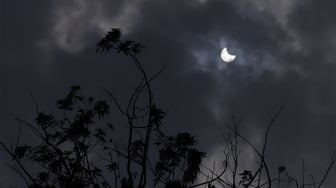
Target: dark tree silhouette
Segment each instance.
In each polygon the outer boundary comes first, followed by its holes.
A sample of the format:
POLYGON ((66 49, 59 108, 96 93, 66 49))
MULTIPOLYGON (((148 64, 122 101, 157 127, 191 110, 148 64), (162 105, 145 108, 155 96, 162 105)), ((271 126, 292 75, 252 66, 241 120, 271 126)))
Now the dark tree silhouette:
POLYGON ((283 109, 283 106, 277 111, 266 128, 263 145, 259 148, 239 132, 241 121, 233 117, 229 129, 229 134, 225 139, 227 146, 223 148, 224 158, 221 165, 215 165, 211 168, 202 165, 202 160, 206 157, 205 153, 195 149, 196 139, 188 133, 183 132, 173 136, 166 135, 162 130, 162 120, 166 114, 155 102, 151 84, 154 79, 162 72, 163 68, 153 75, 148 75, 137 56, 142 52, 144 45, 135 41, 123 40, 120 29, 114 28, 106 34, 104 38, 97 43, 97 53, 101 54, 112 50, 130 57, 142 78, 131 94, 126 105, 122 105, 112 93, 106 89, 104 89, 112 103, 83 95, 80 86, 73 86, 67 95, 56 102, 60 114, 50 114, 37 110, 37 115, 34 122, 30 122, 20 119, 15 120, 19 122, 20 128, 15 146, 10 147, 0 142, 2 149, 11 156, 14 164, 9 166, 22 177, 28 187, 35 188, 69 188, 94 187, 137 188, 154 187, 177 188, 205 187, 212 188, 221 187, 226 188, 271 187, 276 184, 278 188, 286 182, 286 187, 321 187, 325 181, 336 160, 334 155, 325 173, 320 180, 313 179, 308 183, 304 180, 300 183, 286 172, 286 167, 282 166, 277 168, 278 177, 274 178, 268 165, 266 155, 269 133, 273 124, 283 109), (112 108, 117 110, 122 118, 126 120, 126 127, 127 133, 122 141, 115 138, 122 128, 110 122, 107 118, 112 108), (256 166, 251 169, 244 169, 241 165, 241 151, 240 147, 242 143, 250 147, 257 157, 257 161, 248 161, 256 166), (29 129, 35 137, 35 145, 20 141, 21 126, 29 129))

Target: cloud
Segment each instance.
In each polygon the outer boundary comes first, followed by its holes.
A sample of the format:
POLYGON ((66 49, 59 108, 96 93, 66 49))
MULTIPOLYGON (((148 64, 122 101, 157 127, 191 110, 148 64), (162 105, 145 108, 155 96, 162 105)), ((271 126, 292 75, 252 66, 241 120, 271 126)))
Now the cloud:
POLYGON ((137 7, 141 0, 127 1, 112 2, 101 0, 93 2, 89 0, 72 0, 70 1, 60 1, 55 3, 51 22, 53 23, 52 29, 48 36, 43 40, 39 42, 43 48, 50 46, 55 46, 69 53, 78 53, 85 48, 88 44, 87 38, 91 37, 93 33, 103 34, 112 27, 121 27, 125 33, 132 31, 132 27, 138 15, 137 7))
POLYGON ((146 20, 146 22, 137 24, 141 28, 148 27, 146 29, 157 34, 163 35, 172 40, 176 40, 185 45, 185 48, 190 49, 188 53, 196 55, 196 59, 203 61, 203 70, 205 59, 209 59, 207 63, 210 66, 215 63, 214 61, 218 60, 218 53, 225 45, 232 46, 234 51, 239 53, 242 64, 246 64, 246 61, 250 61, 249 64, 259 70, 273 62, 269 62, 270 56, 277 56, 276 52, 283 47, 280 41, 286 41, 290 39, 286 31, 276 22, 274 17, 266 12, 258 11, 252 16, 247 16, 246 13, 239 10, 240 6, 227 1, 210 1, 201 5, 195 6, 189 1, 182 1, 177 2, 173 1, 165 5, 167 3, 158 1, 157 3, 150 2, 148 7, 144 3, 142 11, 142 20, 146 20), (164 11, 157 12, 159 6, 167 7, 164 11), (151 16, 156 14, 160 14, 160 17, 151 16), (180 33, 175 36, 174 33, 180 33))
MULTIPOLYGON (((336 104, 335 95, 336 89, 333 83, 335 79, 335 47, 334 1, 267 1, 263 0, 249 1, 209 0, 202 1, 180 0, 138 0, 116 1, 100 0, 94 1, 82 0, 52 2, 40 1, 35 6, 27 4, 11 4, 6 13, 11 20, 7 20, 4 29, 6 34, 5 45, 0 48, 7 55, 5 63, 6 75, 1 81, 5 91, 2 95, 5 108, 1 109, 6 115, 0 118, 8 125, 15 113, 24 117, 30 117, 32 107, 26 88, 32 89, 44 107, 49 106, 53 100, 65 93, 67 87, 78 83, 94 94, 100 94, 99 86, 103 85, 118 91, 118 95, 126 97, 138 75, 126 58, 113 54, 99 57, 94 53, 96 41, 111 27, 121 27, 127 38, 142 42, 147 46, 140 58, 149 72, 153 73, 160 68, 163 62, 167 61, 167 68, 154 84, 155 98, 161 106, 169 111, 164 126, 169 132, 189 131, 196 135, 202 148, 212 150, 223 144, 221 133, 225 131, 225 125, 232 115, 245 116, 242 133, 257 142, 273 112, 284 104, 285 108, 272 132, 268 153, 273 165, 278 165, 277 161, 294 166, 303 158, 327 160, 332 146, 336 143, 334 138, 335 108, 336 104), (237 64, 224 64, 220 59, 220 50, 225 46, 229 46, 233 53, 238 53, 237 64), (39 72, 41 63, 55 62, 46 75, 39 72)), ((311 169, 318 171, 321 161, 311 162, 311 169)))
MULTIPOLYGON (((147 2, 140 8, 143 22, 138 22, 137 29, 143 33, 148 32, 152 35, 146 36, 145 41, 151 41, 151 37, 163 42, 153 42, 155 48, 161 48, 162 53, 168 52, 171 56, 183 54, 190 54, 185 58, 177 58, 179 63, 169 61, 169 65, 179 70, 184 69, 184 74, 179 75, 173 72, 167 73, 177 81, 164 83, 169 89, 160 88, 163 93, 180 87, 188 89, 177 90, 184 95, 178 96, 170 95, 169 103, 172 107, 179 103, 177 110, 170 113, 173 124, 183 125, 188 129, 203 132, 199 139, 204 142, 215 145, 220 142, 220 138, 208 139, 209 135, 214 134, 222 127, 232 114, 246 115, 245 127, 244 133, 251 138, 263 131, 272 113, 283 104, 286 106, 272 137, 269 150, 269 158, 293 165, 305 156, 313 156, 313 150, 306 146, 320 145, 321 154, 330 152, 330 139, 324 139, 323 135, 331 129, 335 114, 332 109, 336 104, 333 95, 335 90, 329 81, 335 79, 333 62, 333 27, 330 23, 329 13, 315 17, 316 10, 323 12, 327 9, 331 11, 326 2, 323 6, 309 2, 303 3, 283 4, 282 7, 291 7, 284 13, 280 13, 283 8, 279 7, 276 2, 259 5, 264 7, 251 6, 243 11, 241 4, 224 1, 211 1, 195 6, 187 1, 153 2, 147 2), (232 45, 241 51, 246 62, 241 65, 234 65, 223 68, 218 68, 220 48, 222 39, 225 44, 232 45), (175 115, 184 112, 190 119, 195 119, 190 126, 187 121, 181 121, 182 117, 175 115), (321 7, 310 11, 305 10, 313 7, 321 7), (283 148, 283 145, 293 145, 289 148, 283 148), (176 43, 171 46, 165 43, 176 43), (164 11, 158 8, 164 6, 164 11), (300 155, 296 154, 299 148, 300 155), (205 110, 195 111, 199 108, 205 110), (191 105, 193 109, 189 111, 191 105)), ((314 163, 311 168, 318 171, 319 165, 314 163)), ((155 50, 159 55, 161 50, 155 50)))
POLYGON ((273 0, 257 0, 255 1, 243 1, 245 5, 245 6, 249 6, 249 4, 254 4, 256 10, 258 11, 262 11, 269 12, 274 15, 276 19, 280 24, 284 26, 287 24, 288 19, 287 17, 293 10, 298 3, 298 1, 296 0, 285 0, 281 1, 273 0))

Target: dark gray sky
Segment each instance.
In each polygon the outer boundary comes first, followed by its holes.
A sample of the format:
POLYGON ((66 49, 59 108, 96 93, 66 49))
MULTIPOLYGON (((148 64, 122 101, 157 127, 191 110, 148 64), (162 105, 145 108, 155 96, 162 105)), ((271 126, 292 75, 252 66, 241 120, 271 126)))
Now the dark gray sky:
MULTIPOLYGON (((138 78, 127 58, 113 53, 101 56, 95 54, 95 44, 111 27, 120 27, 128 38, 145 43, 147 47, 140 59, 151 74, 167 60, 167 68, 154 84, 156 100, 169 112, 164 124, 169 131, 189 131, 196 135, 201 147, 209 151, 209 156, 219 151, 224 141, 221 137, 221 133, 225 133, 225 124, 230 121, 231 115, 244 116, 246 120, 243 124, 244 134, 258 143, 270 116, 282 105, 286 106, 271 133, 268 155, 273 165, 286 165, 294 171, 300 167, 302 159, 306 160, 308 170, 318 176, 330 157, 335 148, 336 98, 335 78, 336 42, 336 0, 317 1, 281 0, 152 0, 67 0, 53 1, 37 0, 33 1, 1 0, 0 21, 0 138, 6 140, 15 135, 16 125, 12 118, 19 117, 29 120, 34 118, 34 105, 29 95, 31 91, 42 109, 53 113, 55 99, 64 95, 70 86, 78 84, 89 94, 103 96, 101 86, 105 86, 121 96, 126 94, 138 78), (234 63, 226 64, 220 60, 220 51, 225 46, 238 57, 234 63)), ((8 181, 12 179, 4 160, 0 164, 0 181, 8 181)), ((328 187, 335 187, 336 181, 331 177, 328 181, 328 187)))

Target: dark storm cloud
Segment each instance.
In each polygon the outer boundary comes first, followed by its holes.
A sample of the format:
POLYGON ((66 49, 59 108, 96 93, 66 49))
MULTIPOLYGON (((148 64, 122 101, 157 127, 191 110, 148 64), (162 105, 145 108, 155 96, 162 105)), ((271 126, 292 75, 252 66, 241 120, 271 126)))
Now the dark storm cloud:
POLYGON ((135 28, 139 29, 144 28, 152 32, 154 31, 170 40, 176 40, 191 48, 196 45, 207 45, 204 40, 219 40, 221 36, 229 38, 228 40, 238 41, 240 48, 247 48, 257 54, 261 52, 266 53, 270 51, 274 51, 279 48, 280 42, 287 39, 287 35, 276 21, 273 15, 267 12, 258 12, 251 15, 245 15, 243 10, 239 10, 237 5, 230 1, 213 1, 209 1, 203 5, 194 1, 147 1, 140 10, 143 22, 138 22, 135 28), (164 9, 159 7, 165 7, 164 9))
MULTIPOLYGON (((230 98, 231 102, 237 104, 234 106, 244 106, 243 99, 239 99, 240 93, 248 93, 249 88, 245 87, 250 85, 244 82, 251 78, 256 79, 260 78, 250 69, 264 69, 262 63, 256 61, 249 65, 244 66, 234 65, 223 71, 216 70, 216 66, 212 67, 210 71, 198 73, 191 69, 197 59, 191 55, 191 51, 194 47, 207 49, 206 53, 209 53, 214 57, 207 62, 211 67, 211 64, 216 64, 215 58, 218 54, 219 47, 211 45, 209 40, 218 40, 223 36, 228 38, 228 40, 238 41, 240 48, 256 57, 257 60, 263 60, 264 53, 275 57, 281 47, 280 43, 289 38, 284 30, 276 21, 273 15, 266 12, 257 12, 253 17, 246 15, 234 3, 227 1, 213 1, 203 4, 187 1, 161 1, 149 2, 149 1, 140 8, 142 22, 138 22, 135 28, 140 29, 140 33, 151 33, 144 41, 151 41, 151 38, 156 35, 161 36, 162 39, 155 38, 156 43, 150 46, 160 49, 158 53, 168 56, 169 66, 181 68, 172 68, 172 70, 184 70, 186 74, 179 74, 172 72, 165 72, 181 82, 173 82, 175 87, 179 84, 183 84, 184 90, 180 93, 188 93, 185 97, 176 98, 168 100, 183 102, 182 111, 188 114, 190 118, 183 119, 193 119, 192 117, 202 118, 202 113, 196 114, 187 111, 191 107, 198 106, 208 110, 212 108, 211 104, 217 101, 224 100, 230 98), (175 54, 177 50, 184 52, 176 54, 189 54, 189 58, 170 61, 169 58, 176 58, 175 54), (173 41, 178 44, 171 49, 166 49, 165 44, 173 41), (197 89, 189 93, 189 85, 191 88, 193 82, 197 83, 197 89), (186 104, 184 100, 188 100, 187 96, 198 100, 191 100, 186 104), (253 72, 250 78, 245 76, 249 74, 249 70, 253 72), (162 47, 157 48, 156 45, 162 45, 162 47), (161 10, 160 7, 166 7, 161 10), (183 80, 191 80, 186 82, 183 80)), ((198 120, 193 125, 184 124, 191 129, 198 130, 208 130, 214 122, 208 123, 204 123, 198 120)), ((224 103, 218 108, 225 108, 225 112, 230 112, 229 106, 224 103)), ((270 73, 268 78, 264 78, 267 80, 274 78, 276 73, 270 73)), ((252 101, 264 98, 264 96, 254 96, 257 98, 252 101)), ((170 92, 162 88, 161 93, 170 92)), ((164 87, 172 83, 162 84, 164 87)), ((182 118, 172 118, 180 120, 182 118)), ((218 124, 223 124, 223 122, 218 122, 218 124)), ((203 112, 204 116, 208 113, 203 112)), ((231 116, 228 113, 226 117, 231 116)))
MULTIPOLYGON (((215 51, 216 49, 203 39, 219 39, 221 35, 233 40, 238 41, 239 47, 256 59, 251 59, 251 63, 244 66, 234 65, 216 73, 215 68, 201 74, 193 72, 180 75, 176 75, 177 80, 191 80, 187 82, 173 82, 175 87, 180 84, 184 84, 182 93, 188 93, 193 100, 185 103, 187 97, 177 97, 169 100, 180 101, 184 107, 180 108, 178 114, 187 114, 188 119, 197 119, 195 123, 189 124, 182 121, 184 126, 191 130, 196 130, 203 133, 200 137, 203 143, 212 142, 217 143, 218 139, 206 139, 220 130, 220 125, 224 125, 223 121, 215 121, 217 115, 220 120, 228 120, 231 114, 246 115, 246 134, 253 138, 261 132, 272 114, 280 105, 286 105, 285 111, 275 131, 270 150, 270 158, 292 165, 305 158, 312 163, 310 168, 317 172, 319 167, 327 161, 330 153, 335 149, 331 146, 335 142, 333 138, 335 118, 335 88, 331 83, 335 79, 334 74, 333 52, 335 48, 333 36, 334 32, 332 14, 332 3, 306 3, 298 4, 289 15, 286 27, 277 22, 274 15, 266 11, 242 11, 236 3, 222 1, 210 1, 204 4, 191 3, 187 1, 158 1, 149 3, 142 8, 142 22, 138 22, 136 28, 146 28, 143 30, 162 36, 162 41, 178 41, 181 50, 188 55, 194 46, 202 47, 215 51), (193 87, 193 83, 197 83, 197 89, 189 94, 188 87, 193 87), (190 108, 205 108, 209 111, 189 111, 190 108), (211 117, 211 110, 217 112, 212 114, 212 121, 203 121, 211 117), (292 46, 295 41, 300 49, 296 49, 292 46), (317 163, 313 162, 317 158, 322 159, 317 163), (210 85, 208 79, 213 79, 210 85), (212 105, 218 106, 212 109, 212 105), (290 145, 294 147, 282 147, 290 145), (209 131, 210 127, 214 132, 209 131)), ((169 66, 179 66, 185 69, 192 67, 193 61, 198 61, 194 57, 184 61, 170 62, 169 66)), ((162 47, 164 52, 170 55, 170 51, 162 47)), ((181 118, 172 118, 178 120, 175 124, 181 123, 181 118)), ((210 60, 206 63, 214 63, 215 60, 210 60)), ((169 72, 172 77, 174 73, 169 72)))
POLYGON ((274 159, 274 165, 283 165, 276 162, 294 166, 304 158, 311 162, 311 169, 317 170, 333 149, 335 128, 335 86, 333 86, 335 68, 334 64, 336 45, 333 1, 295 3, 284 1, 292 5, 288 15, 280 9, 266 8, 278 5, 275 1, 261 1, 256 2, 215 0, 199 1, 176 0, 96 1, 43 1, 28 3, 5 2, 6 10, 1 19, 1 26, 5 26, 5 32, 0 33, 5 45, 1 45, 1 53, 5 55, 1 62, 4 74, 1 81, 1 115, 1 125, 4 129, 12 131, 15 123, 10 120, 17 115, 31 120, 34 108, 28 92, 33 92, 42 108, 51 111, 54 99, 62 96, 68 87, 79 83, 88 93, 101 96, 101 85, 113 90, 120 96, 126 96, 138 76, 127 59, 114 54, 101 56, 95 54, 95 44, 107 29, 114 26, 121 27, 129 38, 142 42, 148 46, 141 58, 150 73, 156 72, 167 60, 167 68, 154 84, 155 97, 169 113, 165 121, 168 132, 183 131, 190 131, 197 136, 202 147, 211 150, 224 142, 220 134, 225 132, 225 125, 233 114, 245 117, 243 133, 253 140, 258 140, 270 116, 282 105, 286 106, 272 133, 269 154, 269 158, 274 159), (239 63, 222 66, 218 56, 223 44, 231 46, 233 51, 238 53, 239 63), (318 158, 323 162, 313 162, 318 158))

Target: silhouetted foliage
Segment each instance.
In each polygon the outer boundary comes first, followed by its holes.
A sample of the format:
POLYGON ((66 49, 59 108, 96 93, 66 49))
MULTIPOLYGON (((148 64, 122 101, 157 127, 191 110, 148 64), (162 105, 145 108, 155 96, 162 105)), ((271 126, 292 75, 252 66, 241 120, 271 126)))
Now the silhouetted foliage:
POLYGON ((206 157, 205 153, 196 149, 196 138, 185 131, 173 136, 164 134, 161 129, 162 121, 166 114, 155 102, 150 84, 163 70, 149 76, 136 56, 142 52, 144 45, 135 41, 123 40, 121 30, 113 27, 97 44, 97 53, 107 52, 111 49, 130 57, 142 77, 141 81, 130 95, 126 105, 122 105, 110 91, 105 90, 112 103, 107 100, 98 100, 93 97, 88 97, 82 94, 80 85, 71 87, 69 93, 55 103, 61 114, 52 114, 38 111, 34 122, 28 122, 20 119, 16 119, 20 124, 28 128, 35 136, 37 144, 20 143, 20 131, 15 147, 8 147, 2 141, 0 144, 4 151, 12 157, 15 166, 9 166, 18 173, 30 188, 83 188, 87 187, 100 188, 108 188, 112 187, 129 188, 161 187, 170 188, 187 188, 200 187, 215 188, 219 187, 228 188, 271 187, 276 182, 279 188, 282 182, 286 182, 288 187, 321 187, 334 164, 336 160, 334 155, 325 173, 319 181, 312 179, 313 183, 302 182, 301 184, 287 172, 285 165, 277 168, 278 177, 273 178, 266 160, 266 151, 270 129, 283 108, 279 109, 271 119, 266 128, 261 149, 241 134, 238 128, 241 122, 232 117, 232 123, 229 127, 228 135, 225 139, 226 146, 223 150, 224 158, 221 165, 215 165, 211 168, 202 166, 202 160, 206 157), (114 136, 120 134, 121 127, 107 120, 112 109, 116 109, 127 123, 127 132, 120 141, 114 136), (251 170, 241 166, 241 151, 240 147, 242 143, 250 147, 256 157, 255 161, 248 161, 256 165, 251 170), (26 164, 37 165, 32 169, 27 169, 26 164))
POLYGON ((111 49, 115 49, 118 53, 123 52, 126 56, 139 54, 145 46, 143 44, 133 41, 129 40, 123 41, 121 39, 121 30, 118 28, 114 28, 109 31, 101 41, 97 43, 97 48, 96 52, 102 51, 100 52, 103 53, 104 51, 108 51, 111 49))
POLYGON ((93 138, 98 142, 105 143, 105 133, 101 128, 97 128, 96 123, 102 117, 108 113, 109 105, 103 100, 96 101, 90 98, 86 98, 81 95, 79 86, 74 86, 65 97, 57 101, 58 107, 64 114, 62 118, 57 118, 50 114, 39 112, 35 120, 35 124, 31 124, 27 122, 22 122, 31 129, 40 141, 39 145, 33 146, 24 145, 22 146, 18 145, 14 151, 13 157, 19 160, 25 159, 37 164, 42 167, 42 171, 38 172, 35 178, 31 179, 33 183, 29 186, 35 187, 38 186, 52 187, 57 185, 60 187, 84 187, 92 185, 104 187, 105 182, 100 168, 89 162, 89 151, 97 147, 91 143, 93 138), (54 182, 58 182, 56 185, 54 182))
POLYGON ((160 139, 156 144, 160 146, 159 153, 159 161, 156 163, 155 170, 156 175, 155 184, 162 180, 166 185, 166 187, 179 184, 182 187, 186 187, 191 184, 195 181, 200 170, 200 165, 203 157, 205 157, 205 153, 199 151, 193 148, 195 143, 195 139, 188 133, 180 133, 174 137, 161 135, 160 139), (179 171, 182 173, 181 177, 176 177, 179 171))

